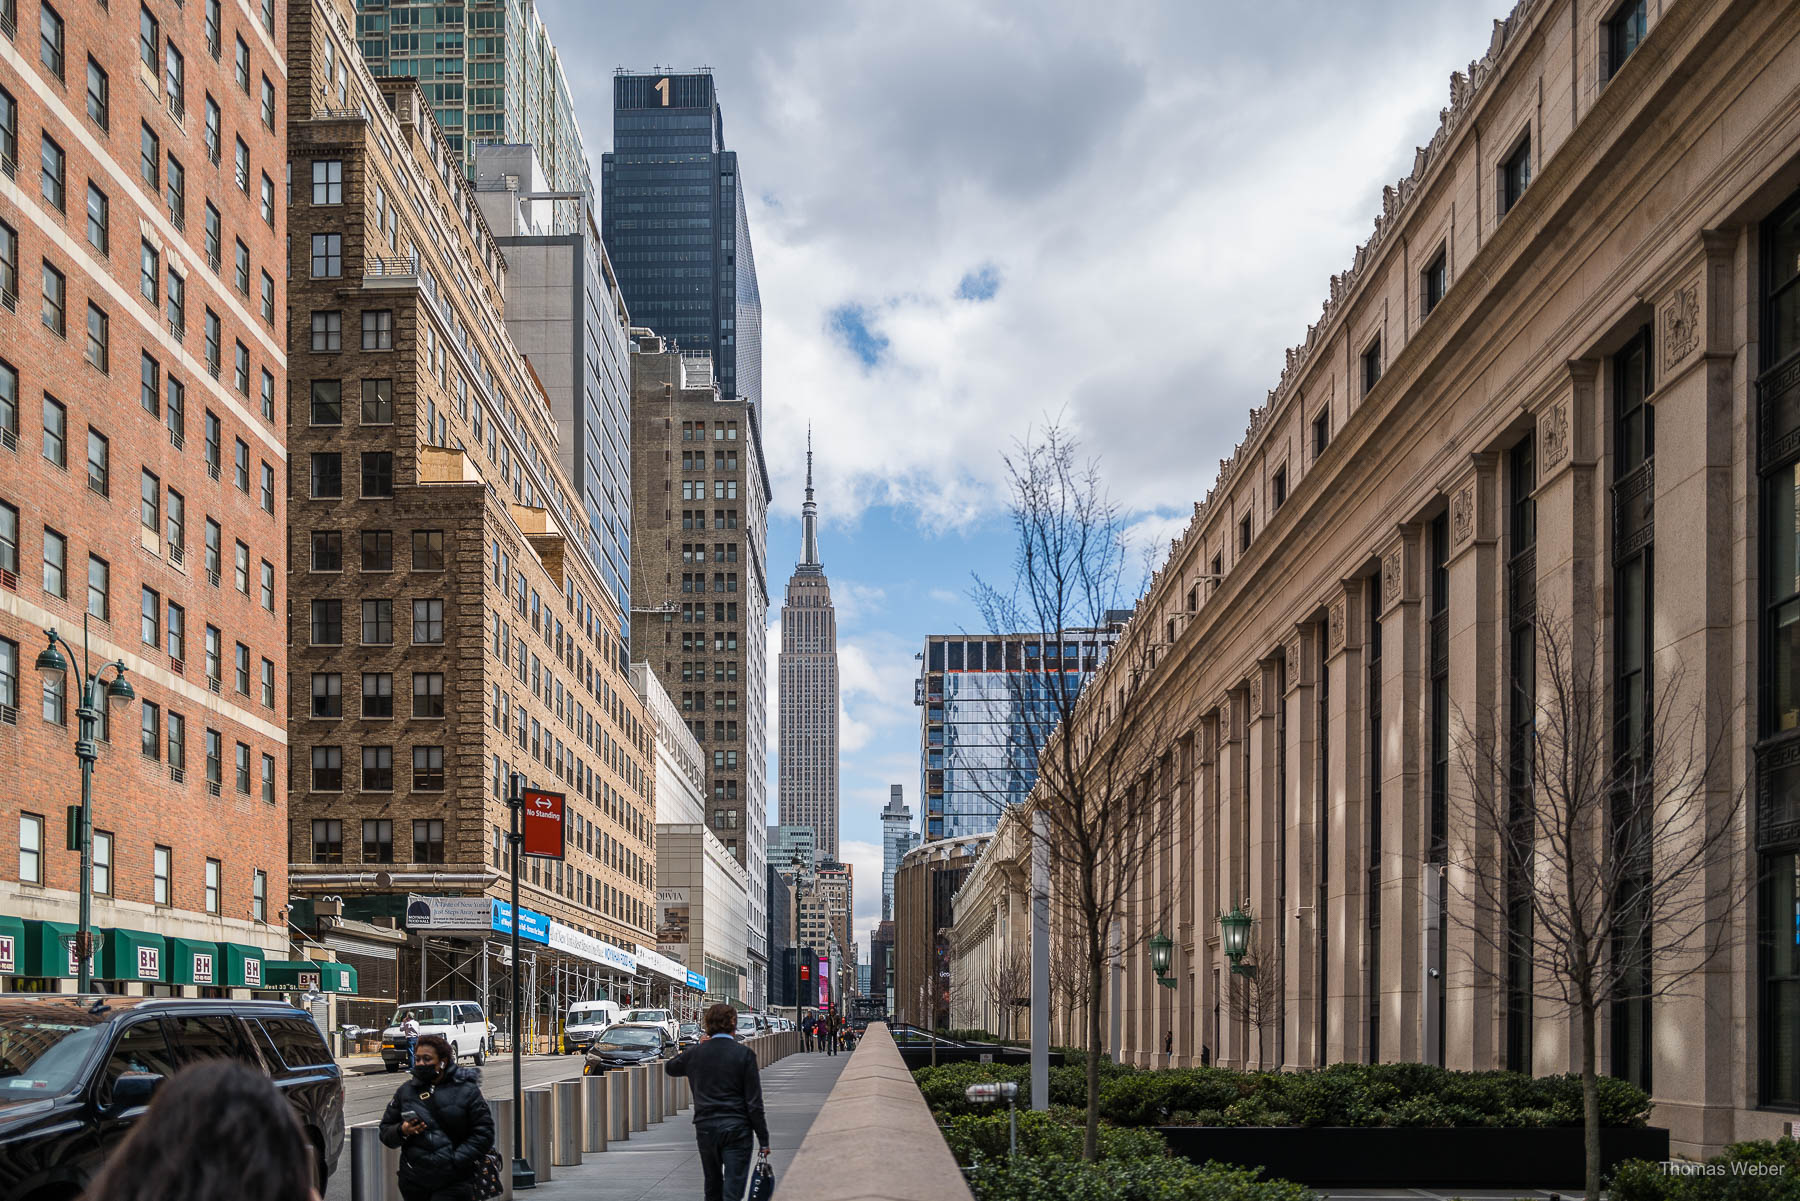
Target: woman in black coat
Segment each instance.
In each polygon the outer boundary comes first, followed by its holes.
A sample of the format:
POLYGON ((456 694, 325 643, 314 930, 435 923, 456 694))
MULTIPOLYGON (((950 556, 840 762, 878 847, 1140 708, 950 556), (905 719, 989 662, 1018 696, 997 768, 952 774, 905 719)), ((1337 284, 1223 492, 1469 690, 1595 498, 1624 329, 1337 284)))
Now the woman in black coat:
POLYGON ((451 1046, 440 1035, 421 1036, 411 1078, 398 1088, 382 1119, 379 1136, 385 1145, 402 1148, 397 1180, 405 1201, 470 1201, 482 1163, 495 1142, 492 1115, 481 1092, 478 1071, 457 1066, 451 1046))

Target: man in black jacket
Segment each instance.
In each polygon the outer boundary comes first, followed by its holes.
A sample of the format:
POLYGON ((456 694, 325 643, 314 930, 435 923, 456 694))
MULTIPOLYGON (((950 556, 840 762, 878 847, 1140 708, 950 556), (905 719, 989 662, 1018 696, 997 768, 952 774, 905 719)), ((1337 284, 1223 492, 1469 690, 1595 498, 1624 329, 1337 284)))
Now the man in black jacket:
POLYGON ((705 1039, 665 1064, 668 1076, 688 1078, 693 1099, 693 1119, 703 1171, 705 1201, 742 1198, 748 1183, 753 1134, 764 1157, 769 1155, 770 1136, 765 1117, 756 1053, 736 1041, 737 1014, 729 1004, 717 1003, 706 1009, 702 1021, 705 1039))
POLYGON ((491 1112, 481 1093, 479 1072, 456 1065, 452 1048, 441 1035, 420 1037, 412 1077, 398 1088, 380 1123, 380 1138, 387 1146, 402 1148, 398 1179, 404 1201, 470 1201, 482 1161, 494 1144, 494 1129, 491 1112))

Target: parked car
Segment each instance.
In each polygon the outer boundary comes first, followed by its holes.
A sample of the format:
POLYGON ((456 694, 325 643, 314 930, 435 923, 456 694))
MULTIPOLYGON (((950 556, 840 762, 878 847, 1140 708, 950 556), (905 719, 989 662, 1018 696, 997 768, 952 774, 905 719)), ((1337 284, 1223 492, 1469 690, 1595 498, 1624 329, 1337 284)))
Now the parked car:
POLYGON ((491 1029, 479 1005, 472 1001, 436 1001, 400 1005, 382 1034, 381 1053, 386 1069, 392 1073, 408 1065, 408 1041, 400 1028, 409 1016, 419 1024, 419 1034, 438 1034, 449 1042, 456 1058, 471 1057, 476 1065, 484 1064, 491 1045, 491 1029))
POLYGON ((676 1043, 678 1051, 697 1044, 702 1040, 701 1027, 695 1022, 681 1022, 678 1027, 676 1043))
POLYGON ((284 1003, 166 998, 10 994, 0 1002, 0 1196, 13 1201, 65 1201, 83 1191, 144 1111, 162 1080, 189 1064, 212 1058, 234 1058, 268 1075, 291 1104, 315 1153, 320 1194, 339 1160, 344 1138, 343 1074, 310 1016, 284 1003))
POLYGON ((612 1001, 595 1000, 574 1002, 570 1007, 564 1026, 564 1049, 567 1054, 582 1051, 607 1029, 619 1021, 620 1007, 612 1001))
POLYGON ((756 1015, 748 1012, 740 1012, 737 1017, 736 1036, 740 1041, 755 1036, 761 1032, 756 1015))
POLYGON ((660 1027, 653 1024, 627 1025, 620 1024, 612 1027, 598 1037, 587 1049, 583 1075, 599 1075, 612 1068, 627 1067, 656 1062, 673 1053, 674 1043, 660 1027))
POLYGON ((677 1038, 679 1024, 671 1010, 655 1008, 640 1008, 626 1011, 619 1019, 620 1023, 626 1025, 654 1025, 659 1027, 672 1042, 677 1038))

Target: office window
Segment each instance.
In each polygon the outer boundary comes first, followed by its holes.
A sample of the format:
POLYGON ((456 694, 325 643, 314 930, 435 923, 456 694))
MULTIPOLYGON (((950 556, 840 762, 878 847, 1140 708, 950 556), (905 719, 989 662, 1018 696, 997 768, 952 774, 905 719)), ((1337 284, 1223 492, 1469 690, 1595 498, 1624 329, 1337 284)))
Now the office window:
MULTIPOLYGON (((252 891, 252 919, 258 921, 267 921, 267 873, 259 868, 253 872, 252 891)), ((268 768, 268 779, 265 791, 273 791, 273 760, 265 757, 265 762, 268 768)), ((265 796, 265 800, 273 800, 272 796, 265 796)))
POLYGON ((185 170, 179 159, 171 152, 166 158, 165 189, 168 210, 177 231, 185 230, 185 170))
POLYGON ((166 846, 156 845, 153 852, 153 901, 156 905, 166 906, 171 903, 172 849, 166 846))
POLYGON ((1248 513, 1240 520, 1239 531, 1239 547, 1240 553, 1248 550, 1252 539, 1252 516, 1248 513))
POLYGON ((273 84, 265 74, 261 81, 261 119, 266 129, 272 132, 275 130, 276 105, 276 91, 273 84))
POLYGON ((391 310, 367 310, 362 313, 362 350, 384 350, 393 348, 393 314, 391 310))
POLYGON ((311 349, 316 352, 335 352, 341 350, 341 332, 342 312, 335 311, 316 311, 311 314, 311 349))
POLYGON ((365 530, 360 533, 361 570, 368 572, 388 572, 393 570, 393 549, 392 532, 385 530, 365 530))
POLYGON ((444 691, 444 677, 442 673, 414 672, 413 677, 413 718, 443 718, 445 714, 444 691))
POLYGON ((67 419, 65 407, 46 393, 42 402, 42 456, 58 467, 66 467, 66 455, 67 419))
POLYGON ((415 645, 442 644, 444 636, 444 602, 440 599, 419 599, 413 601, 412 641, 415 645))
POLYGON ((234 164, 235 182, 241 192, 248 196, 251 169, 248 146, 240 136, 234 140, 234 164))
POLYGON ((165 99, 172 113, 179 119, 185 110, 185 62, 183 56, 171 41, 164 44, 164 71, 165 99))
POLYGON ((102 130, 106 129, 109 123, 110 85, 108 73, 90 56, 87 61, 87 81, 86 98, 87 114, 102 130))
POLYGON ((311 645, 340 645, 342 641, 342 602, 336 598, 310 601, 311 645))
POLYGON ((241 541, 237 541, 234 546, 234 583, 237 590, 246 597, 249 593, 249 568, 250 558, 248 545, 241 541))
POLYGON ((311 239, 311 274, 313 278, 337 278, 342 276, 342 234, 312 234, 311 239))
POLYGON ((337 452, 320 452, 309 455, 309 495, 313 498, 337 498, 342 496, 341 457, 337 452))
POLYGON ((160 29, 158 20, 146 6, 140 6, 140 28, 138 52, 140 60, 154 78, 159 66, 160 38, 160 29))
POLYGON ((237 790, 240 794, 249 795, 251 788, 251 755, 250 748, 242 742, 235 744, 234 753, 235 781, 237 790))
POLYGON ((21 527, 18 507, 0 501, 0 571, 16 575, 20 568, 20 555, 21 527))
POLYGON ((22 883, 44 884, 44 820, 41 816, 24 813, 20 816, 19 833, 19 878, 22 883))
POLYGON ((311 716, 318 718, 338 718, 342 716, 341 686, 342 678, 339 673, 312 673, 311 678, 311 693, 312 699, 311 716))
POLYGON ((1605 67, 1605 79, 1610 80, 1619 70, 1645 36, 1647 25, 1646 0, 1626 0, 1606 22, 1604 31, 1607 56, 1605 67))
POLYGON ((275 190, 273 181, 266 171, 260 175, 260 211, 262 220, 272 229, 274 225, 275 205, 275 190))
POLYGON ((1278 509, 1284 504, 1287 497, 1288 486, 1286 465, 1282 465, 1274 474, 1272 481, 1272 492, 1273 508, 1278 509))
POLYGON ((47 2, 40 5, 40 61, 44 68, 58 80, 64 79, 65 51, 65 27, 62 16, 47 2))
POLYGON ((1531 171, 1530 138, 1528 133, 1501 164, 1499 170, 1498 209, 1501 215, 1508 213, 1517 203, 1529 185, 1531 171))
POLYGON ((363 424, 390 424, 394 421, 392 399, 392 379, 365 379, 362 383, 362 395, 361 420, 363 424))
POLYGON ((249 249, 242 239, 234 241, 234 283, 239 293, 247 295, 249 286, 251 267, 249 249))
POLYGON ((439 819, 425 819, 412 821, 413 839, 413 861, 419 863, 445 863, 443 821, 439 819))
POLYGON ((40 162, 40 191, 44 200, 60 212, 66 209, 66 154, 61 145, 44 133, 41 137, 40 162))
POLYGON ((275 421, 275 383, 273 375, 267 368, 262 368, 261 373, 261 409, 263 417, 270 422, 275 421))
POLYGON ((312 187, 312 204, 317 205, 339 205, 343 203, 343 163, 341 159, 314 160, 311 167, 312 187))
POLYGON ((161 602, 160 594, 148 586, 141 589, 141 610, 140 639, 143 644, 159 649, 162 645, 161 602))
POLYGON ((362 703, 361 716, 365 718, 388 718, 393 716, 392 699, 392 674, 385 672, 364 672, 362 676, 362 703))
POLYGON ((1447 250, 1440 250, 1422 273, 1421 282, 1422 301, 1421 306, 1422 315, 1430 313, 1442 299, 1447 287, 1447 250))
POLYGON ((216 915, 221 912, 222 866, 221 861, 210 858, 206 860, 204 882, 205 911, 216 915))
POLYGON ((204 358, 210 374, 215 378, 219 376, 221 364, 222 348, 222 329, 219 317, 210 307, 205 307, 203 319, 203 344, 204 358))
POLYGON ((362 601, 362 644, 367 645, 391 645, 393 641, 392 601, 387 599, 371 598, 362 601))
POLYGON ((154 417, 161 417, 160 364, 146 352, 140 356, 140 405, 144 411, 154 417))
POLYGON ((88 309, 85 357, 88 363, 104 373, 108 373, 110 369, 110 315, 92 302, 88 302, 88 309))
POLYGON ((150 702, 142 702, 140 751, 144 757, 154 760, 160 760, 162 751, 162 732, 159 706, 150 702))
POLYGON ((236 690, 240 695, 249 696, 251 682, 250 667, 251 654, 248 647, 242 643, 236 643, 234 647, 234 669, 236 690))
POLYGON ((248 349, 242 341, 236 341, 234 349, 234 386, 241 396, 249 396, 250 364, 248 349))
POLYGON ((312 861, 316 863, 342 863, 342 821, 334 819, 315 819, 311 824, 313 854, 312 861))
POLYGON ((93 617, 104 622, 109 620, 110 607, 109 586, 110 567, 106 560, 90 554, 88 564, 87 612, 93 617))
POLYGON ((260 660, 260 697, 262 705, 266 708, 274 709, 276 698, 275 692, 276 688, 274 663, 270 660, 265 658, 260 660))
POLYGON ((394 457, 392 452, 378 451, 361 453, 361 497, 366 498, 391 498, 394 493, 394 457))
POLYGON ((140 178, 146 190, 153 196, 160 195, 160 174, 162 155, 159 137, 146 122, 140 129, 140 178))
POLYGON ((316 379, 311 384, 310 423, 315 426, 336 426, 342 424, 341 381, 336 379, 316 379))
POLYGON ((43 677, 42 690, 42 717, 48 723, 60 726, 66 725, 66 676, 59 673, 45 673, 43 677))
POLYGON ((336 746, 314 746, 311 752, 311 790, 317 792, 325 791, 332 792, 342 791, 342 749, 336 746))
POLYGON ((248 95, 250 82, 250 59, 248 45, 240 34, 235 40, 234 71, 236 81, 241 91, 248 95))
POLYGON ((220 162, 222 144, 221 121, 221 111, 219 105, 209 93, 205 98, 203 141, 209 162, 216 165, 220 162))
POLYGON ((392 821, 385 819, 366 819, 362 821, 363 863, 393 863, 392 850, 392 821))
POLYGON ((413 571, 441 571, 445 569, 444 548, 444 532, 440 530, 420 530, 414 532, 412 537, 413 549, 413 571))
POLYGON ((179 491, 171 487, 167 489, 166 524, 165 537, 172 561, 179 562, 182 557, 185 545, 185 499, 179 491))
POLYGON ((186 657, 185 648, 185 609, 171 600, 166 606, 166 651, 171 659, 184 662, 186 657))
POLYGON ((66 276, 46 260, 42 266, 42 299, 41 318, 43 325, 60 338, 66 337, 66 276))
POLYGON ((361 788, 365 791, 393 791, 393 752, 391 746, 366 746, 361 749, 362 763, 361 788))
POLYGON ((46 526, 44 530, 43 572, 43 590, 49 594, 61 598, 66 598, 67 542, 66 537, 46 526))
POLYGON ((111 832, 92 830, 91 835, 91 847, 90 852, 92 889, 95 894, 105 896, 113 893, 113 879, 112 875, 114 840, 111 832))
MULTIPOLYGON (((19 243, 16 229, 0 220, 0 307, 11 311, 16 308, 19 284, 19 243)), ((0 361, 0 428, 10 433, 17 433, 16 405, 17 381, 16 370, 0 361)))
POLYGON ((342 534, 337 531, 315 530, 310 534, 310 570, 314 572, 338 572, 342 570, 342 534))
POLYGON ((1381 340, 1378 336, 1369 345, 1361 355, 1362 390, 1365 396, 1371 392, 1381 378, 1382 370, 1381 340))
POLYGON ((440 791, 445 787, 444 778, 443 746, 414 746, 413 751, 413 781, 412 786, 415 791, 440 791))

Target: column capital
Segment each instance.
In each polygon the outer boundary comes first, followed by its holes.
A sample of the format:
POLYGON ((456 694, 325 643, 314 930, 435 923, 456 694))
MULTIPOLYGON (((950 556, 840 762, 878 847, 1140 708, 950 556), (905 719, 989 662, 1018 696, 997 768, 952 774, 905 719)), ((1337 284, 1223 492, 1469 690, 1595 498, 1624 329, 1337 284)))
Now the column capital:
POLYGON ((1381 609, 1383 616, 1398 606, 1420 603, 1422 591, 1422 570, 1421 561, 1423 527, 1416 524, 1400 525, 1376 553, 1381 565, 1381 609))
POLYGON ((1478 452, 1469 456, 1467 463, 1444 483, 1442 490, 1449 502, 1450 559, 1454 559, 1477 545, 1491 545, 1499 540, 1499 520, 1498 453, 1478 452))
POLYGON ((1567 379, 1534 407, 1537 468, 1540 486, 1572 467, 1593 465, 1598 460, 1598 437, 1595 425, 1596 393, 1600 362, 1596 359, 1578 359, 1567 362, 1567 379))
POLYGON ((1248 702, 1247 721, 1251 722, 1274 717, 1281 690, 1279 686, 1279 660, 1272 654, 1257 661, 1248 678, 1248 702))
POLYGON ((1319 623, 1312 621, 1297 623, 1284 641, 1283 652, 1286 663, 1286 691, 1290 693, 1304 687, 1311 687, 1315 684, 1313 665, 1314 657, 1313 651, 1318 641, 1319 623))

